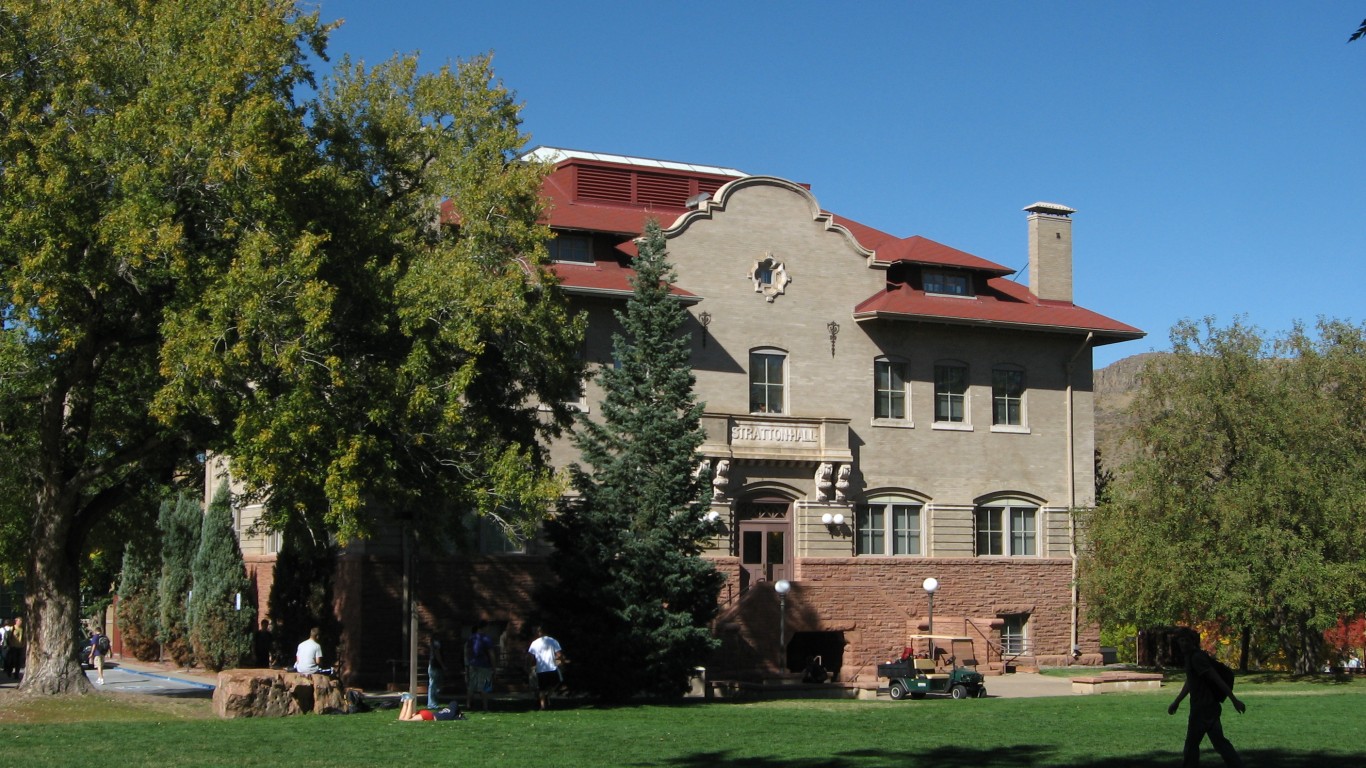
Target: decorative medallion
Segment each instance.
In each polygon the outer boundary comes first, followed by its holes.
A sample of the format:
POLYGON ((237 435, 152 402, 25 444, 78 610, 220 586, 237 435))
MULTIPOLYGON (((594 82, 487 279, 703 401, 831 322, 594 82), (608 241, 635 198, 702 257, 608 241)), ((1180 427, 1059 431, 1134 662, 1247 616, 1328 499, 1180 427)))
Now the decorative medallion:
POLYGON ((753 282, 755 292, 763 294, 768 302, 772 303, 777 296, 784 293, 786 287, 791 281, 784 265, 773 257, 771 253, 765 253, 763 258, 755 261, 749 274, 749 279, 753 282))

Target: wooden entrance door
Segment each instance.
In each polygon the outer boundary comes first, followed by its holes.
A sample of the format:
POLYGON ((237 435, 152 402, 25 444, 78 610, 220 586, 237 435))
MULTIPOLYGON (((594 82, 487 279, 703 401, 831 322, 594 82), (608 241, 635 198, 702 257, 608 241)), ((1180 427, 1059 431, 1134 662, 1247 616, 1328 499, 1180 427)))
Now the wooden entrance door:
POLYGON ((742 503, 739 513, 737 552, 741 563, 741 591, 747 590, 753 584, 792 578, 792 546, 790 502, 783 500, 762 500, 742 503))

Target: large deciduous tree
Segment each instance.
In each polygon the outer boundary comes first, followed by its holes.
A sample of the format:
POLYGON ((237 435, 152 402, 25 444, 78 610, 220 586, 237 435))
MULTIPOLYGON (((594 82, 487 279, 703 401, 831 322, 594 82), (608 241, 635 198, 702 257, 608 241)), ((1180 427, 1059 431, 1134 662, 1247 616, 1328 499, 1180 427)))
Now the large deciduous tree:
POLYGON ((299 134, 288 96, 302 75, 303 50, 321 39, 316 21, 298 15, 291 4, 261 0, 208 0, 161 2, 13 0, 0 9, 0 297, 4 339, 0 424, 6 440, 24 445, 23 461, 5 465, 4 494, 25 500, 18 510, 27 527, 26 621, 31 626, 25 689, 42 693, 88 689, 72 646, 79 622, 77 594, 86 537, 126 501, 188 465, 211 422, 205 413, 187 410, 154 418, 147 407, 179 363, 164 355, 165 324, 174 313, 193 312, 203 299, 211 262, 221 269, 272 239, 260 210, 278 206, 260 182, 278 178, 299 134))
POLYGON ((30 645, 25 689, 42 693, 87 690, 72 644, 78 625, 77 593, 87 533, 147 489, 202 470, 196 459, 205 449, 232 455, 235 475, 267 500, 266 524, 280 529, 289 517, 306 517, 345 536, 366 534, 379 510, 438 531, 444 514, 476 510, 531 526, 507 510, 536 510, 559 489, 534 441, 568 419, 561 403, 577 384, 577 325, 567 320, 545 265, 538 184, 544 169, 519 162, 518 104, 493 78, 487 57, 422 76, 408 57, 373 69, 345 64, 311 101, 297 101, 296 88, 313 82, 306 55, 324 52, 325 28, 289 0, 169 0, 152 4, 113 0, 13 0, 0 9, 0 409, 0 482, 5 530, 23 530, 30 645))
POLYGON ((1208 321, 1180 323, 1173 331, 1173 354, 1154 358, 1144 373, 1133 409, 1139 454, 1120 473, 1109 498, 1086 519, 1089 540, 1082 568, 1083 587, 1099 619, 1149 626, 1175 622, 1217 622, 1258 636, 1299 673, 1317 670, 1325 631, 1366 606, 1366 470, 1366 328, 1338 321, 1320 320, 1315 337, 1301 327, 1273 340, 1241 321, 1222 329, 1208 321))
POLYGON ((605 392, 599 419, 580 418, 573 439, 590 471, 576 465, 571 469, 576 494, 546 526, 555 550, 550 559, 557 581, 544 590, 540 600, 547 624, 572 658, 570 685, 612 701, 640 693, 669 696, 682 694, 694 669, 716 645, 708 625, 715 613, 722 575, 700 555, 715 527, 702 516, 701 493, 709 484, 708 473, 696 474, 697 452, 704 440, 689 357, 691 337, 680 332, 686 312, 669 290, 674 276, 666 256, 666 240, 656 222, 649 223, 634 263, 633 293, 624 312, 616 313, 624 332, 613 336, 614 366, 604 366, 598 374, 605 392))

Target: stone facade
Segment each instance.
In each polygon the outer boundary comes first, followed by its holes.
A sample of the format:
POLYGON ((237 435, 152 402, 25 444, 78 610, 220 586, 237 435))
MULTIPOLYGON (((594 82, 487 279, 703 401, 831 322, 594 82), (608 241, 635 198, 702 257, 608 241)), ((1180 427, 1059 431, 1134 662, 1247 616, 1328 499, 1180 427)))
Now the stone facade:
MULTIPOLYGON (((972 638, 979 663, 993 670, 1097 655, 1099 639, 1075 593, 1075 534, 1070 510, 1094 503, 1091 349, 1096 345, 1141 337, 1142 332, 1071 304, 1071 209, 1042 202, 1029 207, 1030 278, 1047 296, 1005 279, 1012 270, 921 238, 897 238, 825 212, 807 187, 784 180, 717 169, 664 169, 627 158, 605 161, 561 154, 559 190, 549 223, 565 237, 589 238, 594 262, 556 265, 571 300, 589 318, 585 357, 591 366, 611 365, 611 337, 628 288, 630 237, 620 234, 623 211, 663 223, 680 300, 688 307, 697 395, 706 407, 701 467, 715 476, 709 512, 718 530, 708 554, 726 576, 716 629, 722 648, 708 665, 714 676, 741 678, 801 669, 815 655, 843 681, 873 680, 877 663, 899 655, 909 636, 930 629, 926 577, 938 579, 933 629, 972 638), (639 202, 647 171, 652 183, 671 179, 679 190, 709 189, 709 199, 639 202), (604 174, 580 197, 574 185, 589 169, 630 181, 615 199, 604 174), (773 583, 792 582, 782 619, 773 583)), ((510 660, 504 674, 515 683, 534 609, 534 583, 550 576, 535 542, 522 554, 422 555, 416 589, 421 630, 454 635, 476 618, 493 622, 510 660)), ((346 633, 339 653, 367 679, 393 676, 403 652, 402 569, 394 542, 378 541, 347 553, 338 568, 338 614, 346 633)), ((270 546, 243 539, 250 563, 269 564, 270 546)), ((602 393, 590 383, 579 405, 593 419, 602 393)), ((552 460, 562 466, 577 459, 571 445, 550 445, 552 460)))

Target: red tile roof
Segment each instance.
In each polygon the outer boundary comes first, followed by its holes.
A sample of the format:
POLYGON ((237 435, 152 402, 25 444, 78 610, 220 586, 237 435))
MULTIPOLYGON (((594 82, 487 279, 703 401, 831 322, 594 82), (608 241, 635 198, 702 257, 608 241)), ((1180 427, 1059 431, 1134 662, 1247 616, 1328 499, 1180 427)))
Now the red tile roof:
MULTIPOLYGON (((875 253, 874 262, 884 266, 899 262, 970 270, 985 277, 987 289, 973 298, 928 295, 908 285, 894 284, 858 304, 853 310, 856 321, 884 320, 957 323, 1001 326, 1070 333, 1096 333, 1098 345, 1143 337, 1143 331, 1068 302, 1040 301, 1026 286, 1003 278, 1015 270, 919 236, 900 238, 836 214, 833 220, 847 229, 861 245, 875 253)), ((735 177, 714 168, 712 173, 642 164, 639 170, 624 162, 606 163, 580 155, 561 159, 543 185, 548 208, 547 224, 554 229, 619 234, 623 239, 616 249, 630 258, 636 253, 633 240, 653 217, 666 227, 687 210, 673 195, 662 204, 588 199, 575 193, 579 167, 612 168, 620 179, 624 171, 640 170, 640 190, 645 190, 645 176, 657 182, 670 176, 689 178, 693 189, 711 189, 735 177)), ((558 263, 551 265, 568 293, 627 297, 632 269, 612 260, 603 260, 594 265, 558 263)), ((675 286, 673 293, 696 302, 702 299, 675 286)), ((635 187, 614 191, 636 196, 635 187)))
MULTIPOLYGON (((625 298, 631 296, 632 288, 629 282, 635 271, 611 260, 602 260, 592 265, 563 262, 552 263, 550 267, 560 280, 563 288, 569 294, 577 295, 625 298)), ((697 303, 701 298, 677 286, 671 286, 670 293, 688 303, 697 303)))
POLYGON ((1096 344, 1102 344, 1140 338, 1144 331, 1067 302, 1038 300, 1025 286, 1000 277, 987 280, 988 289, 972 298, 933 295, 904 284, 889 284, 887 289, 865 300, 854 308, 854 318, 859 321, 881 319, 993 325, 1028 329, 1096 334, 1096 344))

